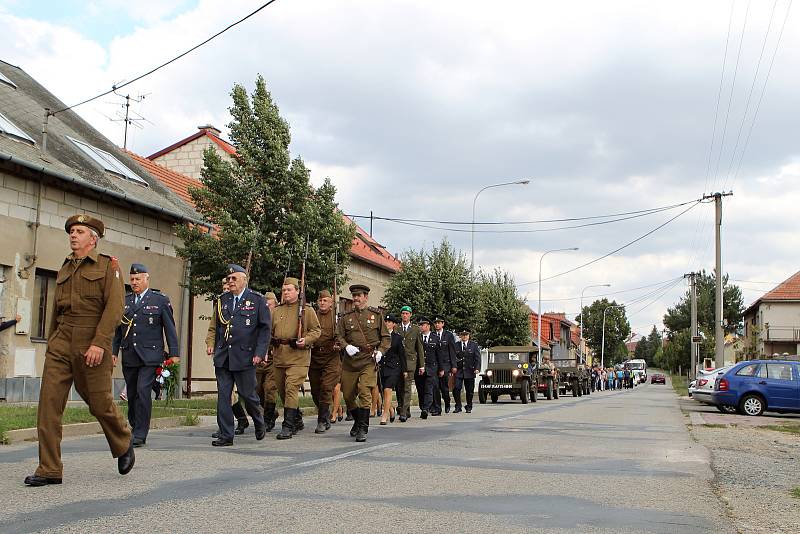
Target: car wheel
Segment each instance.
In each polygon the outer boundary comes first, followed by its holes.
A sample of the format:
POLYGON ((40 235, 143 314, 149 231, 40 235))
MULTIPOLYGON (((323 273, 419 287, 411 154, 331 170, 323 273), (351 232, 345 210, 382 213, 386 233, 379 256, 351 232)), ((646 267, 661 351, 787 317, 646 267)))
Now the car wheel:
POLYGON ((519 395, 520 400, 522 404, 528 404, 529 401, 528 396, 528 390, 529 386, 527 382, 526 381, 522 381, 521 383, 521 387, 519 395))
POLYGON ((752 394, 747 394, 740 401, 738 409, 739 413, 750 416, 759 416, 763 414, 765 407, 764 399, 758 395, 752 394))
POLYGON ((735 414, 737 411, 736 407, 728 405, 717 405, 716 407, 720 412, 728 414, 735 414))
MULTIPOLYGON (((534 403, 537 402, 538 398, 538 388, 535 384, 531 391, 529 388, 530 393, 529 395, 530 401, 534 403)), ((530 382, 528 385, 530 389, 530 382)))
POLYGON ((478 398, 480 404, 485 404, 487 399, 486 392, 485 390, 479 389, 478 398))
POLYGON ((547 400, 552 400, 553 398, 553 383, 552 379, 548 379, 547 382, 547 387, 545 395, 547 400))

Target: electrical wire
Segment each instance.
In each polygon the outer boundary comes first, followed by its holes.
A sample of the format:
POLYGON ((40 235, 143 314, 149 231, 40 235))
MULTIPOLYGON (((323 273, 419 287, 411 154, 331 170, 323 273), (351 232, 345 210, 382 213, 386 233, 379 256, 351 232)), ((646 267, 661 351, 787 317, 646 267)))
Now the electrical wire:
MULTIPOLYGON (((655 283, 628 289, 592 295, 584 295, 583 299, 593 299, 630 292, 662 285, 669 282, 682 279, 683 275, 677 277, 655 283)), ((553 302, 578 300, 582 297, 576 296, 574 297, 569 297, 549 299, 542 298, 542 302, 553 302)))
POLYGON ((93 101, 99 98, 103 97, 144 78, 180 59, 218 37, 234 27, 245 21, 258 13, 278 0, 270 0, 247 15, 208 38, 173 58, 121 85, 115 85, 109 90, 87 99, 78 103, 49 113, 50 117, 93 101))

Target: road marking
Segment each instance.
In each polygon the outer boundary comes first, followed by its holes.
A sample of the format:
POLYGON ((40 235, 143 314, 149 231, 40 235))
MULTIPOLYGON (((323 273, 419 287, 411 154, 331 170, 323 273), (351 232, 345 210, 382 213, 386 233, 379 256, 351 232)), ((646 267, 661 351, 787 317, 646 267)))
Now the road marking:
POLYGON ((351 451, 340 454, 299 463, 292 466, 294 468, 315 466, 325 463, 331 462, 345 458, 376 451, 383 449, 400 445, 400 442, 393 442, 351 451))

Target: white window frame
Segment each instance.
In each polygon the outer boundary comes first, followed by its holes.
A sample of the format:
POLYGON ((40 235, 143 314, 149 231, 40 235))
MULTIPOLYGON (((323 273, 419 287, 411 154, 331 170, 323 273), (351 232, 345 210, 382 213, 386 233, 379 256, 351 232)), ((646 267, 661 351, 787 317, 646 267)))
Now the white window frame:
POLYGON ((12 122, 4 115, 0 112, 0 132, 16 139, 35 144, 35 141, 21 129, 12 122))
POLYGON ((93 146, 83 141, 67 136, 67 137, 81 152, 106 171, 136 183, 145 187, 150 187, 147 182, 113 155, 108 152, 93 146))

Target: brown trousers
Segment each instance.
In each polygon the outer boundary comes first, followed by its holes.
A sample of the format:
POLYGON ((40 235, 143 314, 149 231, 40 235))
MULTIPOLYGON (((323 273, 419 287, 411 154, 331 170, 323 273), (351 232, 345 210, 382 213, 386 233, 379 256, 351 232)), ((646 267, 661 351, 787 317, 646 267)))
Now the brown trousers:
POLYGON ((308 371, 308 366, 293 366, 289 367, 275 367, 275 378, 277 386, 277 391, 283 402, 284 408, 299 408, 299 392, 305 381, 308 371))
POLYGON ((310 367, 308 373, 310 384, 311 392, 314 403, 319 409, 321 405, 330 406, 332 399, 333 390, 341 377, 341 360, 337 353, 327 359, 320 362, 313 362, 314 366, 310 367))
MULTIPOLYGON (((401 375, 397 390, 399 395, 402 385, 402 402, 399 408, 399 414, 410 417, 410 410, 412 398, 412 386, 414 382, 414 372, 408 372, 408 378, 403 378, 402 373, 401 375)), ((418 393, 419 397, 423 396, 418 393)))
POLYGON ((37 425, 40 462, 35 474, 43 477, 62 478, 63 466, 61 459, 62 419, 72 383, 83 400, 88 404, 90 412, 99 421, 114 458, 119 457, 128 450, 131 442, 131 432, 113 401, 112 392, 112 377, 113 365, 110 347, 103 347, 105 351, 101 364, 96 367, 87 367, 84 355, 95 332, 95 328, 66 326, 62 323, 49 339, 42 379, 37 415, 37 425))
POLYGON ((275 368, 273 362, 266 366, 260 365, 256 367, 256 391, 260 399, 262 408, 266 408, 266 404, 275 404, 277 399, 277 385, 275 375, 275 368))
POLYGON ((377 378, 375 366, 371 363, 358 370, 349 370, 342 368, 341 387, 348 410, 359 408, 371 408, 372 404, 372 388, 377 387, 377 378))

